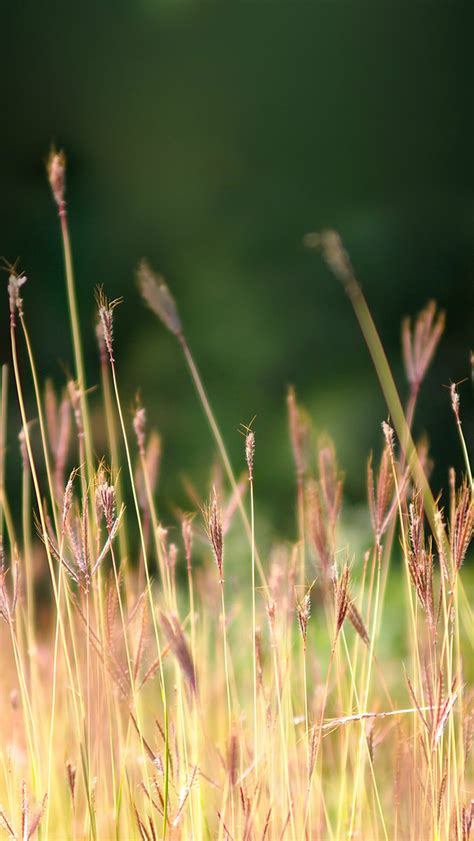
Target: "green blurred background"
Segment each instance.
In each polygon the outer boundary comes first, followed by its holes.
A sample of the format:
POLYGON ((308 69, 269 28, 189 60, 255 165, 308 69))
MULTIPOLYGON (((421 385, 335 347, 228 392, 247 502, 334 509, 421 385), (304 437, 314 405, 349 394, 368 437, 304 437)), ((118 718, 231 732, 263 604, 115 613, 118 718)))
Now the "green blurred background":
MULTIPOLYGON (((208 4, 191 0, 126 2, 27 2, 3 7, 3 124, 0 139, 0 253, 12 261, 18 254, 29 279, 25 306, 39 368, 60 386, 72 362, 57 219, 43 165, 52 142, 65 149, 68 157, 68 197, 80 310, 90 383, 99 381, 94 329, 94 286, 103 282, 110 297, 124 295, 125 303, 116 313, 116 340, 119 375, 125 405, 130 405, 139 386, 151 421, 163 435, 164 455, 160 493, 165 509, 171 499, 186 504, 181 479, 185 473, 203 492, 215 451, 177 344, 140 302, 134 279, 135 264, 144 254, 164 274, 177 299, 187 333, 235 464, 243 467, 242 440, 236 428, 256 414, 258 506, 278 533, 291 533, 293 498, 291 457, 286 431, 285 388, 292 382, 318 427, 333 435, 346 476, 347 500, 356 505, 365 499, 365 460, 370 449, 380 447, 380 423, 387 415, 373 369, 349 303, 317 254, 303 248, 304 233, 329 225, 339 229, 350 252, 400 386, 406 396, 399 349, 400 319, 434 297, 448 311, 446 334, 422 393, 415 432, 428 432, 436 462, 434 485, 445 486, 447 466, 461 460, 446 387, 450 380, 469 379, 460 389, 466 434, 473 436, 469 352, 472 345, 474 226, 472 11, 468 2, 251 2, 208 4)), ((3 361, 9 361, 7 295, 1 311, 3 361)))

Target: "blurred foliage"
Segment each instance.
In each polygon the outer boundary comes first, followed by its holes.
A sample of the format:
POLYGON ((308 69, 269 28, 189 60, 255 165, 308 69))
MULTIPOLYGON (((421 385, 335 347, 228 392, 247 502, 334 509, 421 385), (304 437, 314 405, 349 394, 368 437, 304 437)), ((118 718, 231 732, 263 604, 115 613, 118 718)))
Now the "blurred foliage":
MULTIPOLYGON (((462 465, 445 384, 469 376, 469 351, 472 341, 474 242, 474 178, 472 164, 471 53, 472 11, 468 4, 435 2, 235 3, 166 2, 36 3, 29 0, 3 10, 3 73, 7 96, 0 146, 1 211, 0 252, 11 260, 20 254, 29 279, 26 307, 39 368, 61 384, 71 359, 57 219, 44 174, 44 163, 51 141, 65 148, 69 162, 68 193, 80 308, 90 384, 99 380, 93 324, 93 288, 103 282, 110 296, 125 296, 116 319, 117 358, 124 403, 130 405, 138 387, 165 444, 162 498, 183 500, 181 477, 185 472, 202 488, 215 452, 176 343, 142 306, 134 282, 134 266, 144 254, 163 272, 179 303, 186 330, 235 463, 244 464, 238 425, 257 414, 257 502, 283 534, 292 522, 291 456, 286 434, 285 391, 291 381, 317 424, 334 436, 352 502, 364 500, 365 461, 370 448, 379 446, 384 404, 350 305, 318 256, 302 247, 304 233, 329 225, 339 229, 350 252, 404 396, 406 391, 400 363, 399 326, 403 314, 416 312, 433 296, 448 312, 447 332, 421 397, 415 431, 427 430, 436 460, 435 485, 445 484, 448 464, 462 465)), ((468 384, 460 388, 466 431, 473 398, 468 384)), ((1 312, 3 361, 8 359, 6 295, 1 312)))

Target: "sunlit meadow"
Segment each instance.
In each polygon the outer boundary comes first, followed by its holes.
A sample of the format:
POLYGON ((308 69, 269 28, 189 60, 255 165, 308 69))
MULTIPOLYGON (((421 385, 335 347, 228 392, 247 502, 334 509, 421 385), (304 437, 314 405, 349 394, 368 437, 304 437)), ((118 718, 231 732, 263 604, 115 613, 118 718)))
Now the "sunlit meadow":
POLYGON ((11 363, 2 370, 0 442, 0 612, 2 690, 0 694, 0 832, 13 839, 274 839, 385 839, 469 839, 473 820, 471 743, 473 726, 472 618, 467 559, 473 526, 473 484, 458 388, 447 391, 464 465, 464 475, 449 474, 442 496, 430 483, 431 454, 425 441, 414 441, 411 432, 419 392, 443 335, 444 317, 433 302, 403 323, 401 347, 407 382, 400 397, 350 259, 335 231, 307 234, 306 245, 327 262, 360 324, 388 407, 367 465, 367 519, 372 536, 363 552, 345 540, 343 471, 329 436, 317 436, 292 387, 287 396, 288 438, 280 444, 293 450, 294 472, 288 476, 288 504, 294 508, 295 532, 265 556, 258 551, 258 420, 242 425, 242 463, 232 465, 171 291, 146 260, 137 265, 137 287, 157 319, 155 328, 173 333, 208 423, 216 456, 210 487, 189 488, 189 508, 165 523, 155 501, 162 443, 146 410, 146 393, 130 411, 120 397, 120 348, 114 345, 114 320, 127 317, 126 303, 113 299, 114 287, 96 289, 97 323, 79 326, 65 193, 65 157, 52 151, 47 170, 61 231, 75 371, 59 395, 35 365, 35 350, 29 339, 28 267, 9 266, 3 305, 10 308, 11 363), (7 417, 11 401, 19 407, 21 423, 17 471, 21 476, 21 503, 12 505, 4 460, 15 461, 16 440, 9 440, 7 417), (80 330, 96 330, 102 382, 93 391, 84 367, 80 330), (97 452, 90 407, 99 405, 108 447, 97 452))

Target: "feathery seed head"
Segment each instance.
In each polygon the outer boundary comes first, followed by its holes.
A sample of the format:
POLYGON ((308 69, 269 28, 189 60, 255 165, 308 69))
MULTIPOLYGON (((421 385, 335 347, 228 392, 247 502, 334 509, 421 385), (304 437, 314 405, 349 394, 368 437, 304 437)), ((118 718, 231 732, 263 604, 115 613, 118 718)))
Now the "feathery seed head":
POLYGON ((18 438, 19 438, 21 457, 22 457, 23 469, 27 471, 29 467, 29 462, 25 430, 21 428, 18 438))
POLYGON ((182 336, 182 326, 175 301, 163 279, 153 271, 146 260, 142 260, 139 265, 137 271, 137 278, 140 291, 145 301, 149 307, 160 319, 165 325, 175 336, 182 336))
POLYGON ((54 199, 59 208, 64 203, 65 188, 66 159, 63 151, 57 151, 53 146, 48 157, 47 168, 48 177, 54 199))
POLYGON ((191 570, 192 544, 192 539, 193 535, 192 526, 193 514, 185 514, 182 518, 181 529, 182 527, 182 535, 188 572, 191 570))
POLYGON ((345 564, 341 574, 335 582, 336 610, 336 638, 338 636, 346 616, 350 602, 349 588, 350 576, 349 566, 345 564))
POLYGON ((137 405, 133 420, 133 426, 136 437, 140 455, 145 456, 145 444, 146 422, 146 410, 143 406, 137 405))
POLYGON ((302 601, 297 603, 297 614, 298 622, 303 641, 303 646, 306 651, 307 628, 311 612, 311 601, 310 590, 304 597, 302 601))
POLYGON ((63 501, 62 520, 62 527, 63 531, 64 531, 72 505, 73 497, 73 489, 74 481, 76 477, 77 473, 77 469, 75 467, 71 472, 67 483, 65 488, 63 501))
POLYGON ((269 624, 271 633, 273 633, 275 626, 275 619, 276 615, 277 605, 276 601, 272 599, 267 603, 266 607, 266 611, 269 624))
POLYGON ((253 431, 249 431, 246 436, 245 441, 245 452, 247 465, 248 467, 249 479, 252 483, 253 479, 254 455, 255 447, 255 435, 253 431))
POLYGON ((417 391, 433 358, 445 326, 445 315, 443 311, 436 313, 436 305, 435 301, 430 301, 417 317, 412 330, 411 318, 405 318, 402 324, 402 345, 405 368, 408 381, 413 391, 417 391))
POLYGON ((96 293, 96 299, 100 320, 102 325, 104 341, 108 352, 110 362, 114 364, 113 345, 113 310, 122 302, 123 298, 118 298, 111 301, 107 299, 102 286, 98 286, 96 293))
POLYGON ((306 472, 308 465, 308 456, 310 441, 311 425, 308 417, 304 411, 299 407, 296 401, 296 395, 294 387, 290 386, 288 390, 287 399, 288 418, 290 437, 297 478, 301 479, 306 472))
POLYGON ((451 401, 452 408, 456 419, 456 423, 460 424, 460 400, 458 390, 457 392, 457 387, 456 383, 451 383, 450 389, 451 401))
POLYGON ((105 520, 107 529, 110 533, 113 527, 116 504, 115 488, 108 481, 104 467, 102 465, 97 473, 95 498, 98 521, 103 514, 105 520))
POLYGON ((16 323, 15 316, 17 309, 21 318, 23 314, 23 300, 20 295, 20 288, 27 282, 27 276, 22 273, 18 275, 15 271, 11 271, 9 275, 8 284, 8 288, 10 312, 10 322, 13 327, 16 323))
POLYGON ((354 289, 355 278, 349 256, 343 246, 340 235, 334 230, 326 229, 318 233, 307 234, 304 239, 305 244, 311 248, 320 248, 322 253, 323 258, 332 272, 342 283, 347 292, 351 294, 351 288, 354 289))
POLYGON ((223 533, 221 513, 218 506, 216 486, 213 486, 210 502, 204 512, 206 530, 213 552, 219 572, 220 582, 223 583, 223 533))

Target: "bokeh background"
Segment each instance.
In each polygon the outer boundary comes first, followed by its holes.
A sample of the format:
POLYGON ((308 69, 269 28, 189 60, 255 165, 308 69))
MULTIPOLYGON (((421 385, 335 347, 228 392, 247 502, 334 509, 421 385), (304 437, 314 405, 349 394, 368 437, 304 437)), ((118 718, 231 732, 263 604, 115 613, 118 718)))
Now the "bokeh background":
MULTIPOLYGON (((187 334, 234 461, 243 467, 242 440, 236 428, 256 414, 258 507, 280 534, 291 533, 293 514, 291 455, 286 432, 285 388, 292 382, 319 430, 333 435, 346 476, 347 504, 357 506, 365 500, 365 460, 370 449, 380 447, 380 423, 387 415, 372 366, 349 303, 318 255, 303 246, 305 232, 335 226, 343 235, 404 396, 406 392, 400 353, 400 321, 434 297, 447 312, 447 331, 421 396, 415 431, 428 433, 436 461, 434 486, 445 486, 448 464, 462 465, 446 384, 467 378, 460 390, 467 437, 473 436, 469 354, 473 341, 474 214, 472 13, 467 2, 249 2, 210 4, 191 0, 40 3, 29 0, 2 8, 3 117, 0 138, 0 254, 13 261, 18 255, 29 278, 26 308, 39 369, 61 386, 72 361, 57 218, 43 166, 52 142, 65 149, 68 157, 68 199, 80 311, 90 384, 100 381, 94 329, 94 286, 102 282, 111 297, 124 295, 124 305, 116 313, 116 347, 122 396, 129 407, 139 387, 151 421, 162 433, 164 452, 160 494, 163 508, 186 501, 181 480, 185 474, 203 491, 215 450, 176 342, 141 304, 134 280, 135 265, 144 254, 165 276, 178 302, 187 334)), ((7 292, 1 310, 1 362, 9 361, 7 292)), ((11 452, 16 448, 13 410, 11 452)))

